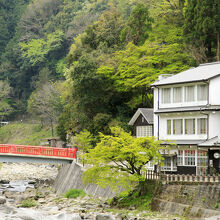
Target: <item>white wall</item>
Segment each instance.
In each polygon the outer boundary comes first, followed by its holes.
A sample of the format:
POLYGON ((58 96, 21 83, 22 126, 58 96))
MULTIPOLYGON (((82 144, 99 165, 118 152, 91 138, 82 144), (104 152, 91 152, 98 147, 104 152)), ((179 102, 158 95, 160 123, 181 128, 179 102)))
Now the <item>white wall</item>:
POLYGON ((214 78, 210 80, 209 93, 209 104, 214 105, 220 105, 220 76, 215 78, 214 78))
POLYGON ((153 99, 154 111, 158 110, 158 99, 159 89, 155 87, 153 91, 153 99))
POLYGON ((209 139, 217 136, 220 135, 220 112, 216 112, 218 111, 215 112, 211 112, 209 116, 209 139))
MULTIPOLYGON (((153 92, 154 96, 154 100, 153 98, 154 106, 154 111, 158 110, 158 90, 159 90, 158 88, 154 88, 154 94, 153 92)), ((154 126, 154 131, 153 133, 155 137, 158 137, 158 117, 155 113, 154 115, 154 124, 153 128, 154 126)))

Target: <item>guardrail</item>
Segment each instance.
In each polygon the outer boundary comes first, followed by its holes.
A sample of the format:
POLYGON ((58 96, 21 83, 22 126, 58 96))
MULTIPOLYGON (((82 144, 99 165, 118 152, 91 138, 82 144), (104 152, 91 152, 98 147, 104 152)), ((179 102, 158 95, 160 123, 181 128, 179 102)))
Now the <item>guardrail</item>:
POLYGON ((77 149, 65 148, 54 148, 50 147, 34 146, 16 145, 4 144, 0 144, 0 153, 10 154, 31 155, 46 156, 53 157, 57 157, 74 158, 75 160, 76 156, 77 149))
POLYGON ((146 173, 146 179, 149 180, 159 180, 166 183, 175 182, 188 182, 213 183, 220 183, 220 175, 205 175, 205 176, 184 174, 167 174, 159 173, 149 170, 147 170, 146 173))

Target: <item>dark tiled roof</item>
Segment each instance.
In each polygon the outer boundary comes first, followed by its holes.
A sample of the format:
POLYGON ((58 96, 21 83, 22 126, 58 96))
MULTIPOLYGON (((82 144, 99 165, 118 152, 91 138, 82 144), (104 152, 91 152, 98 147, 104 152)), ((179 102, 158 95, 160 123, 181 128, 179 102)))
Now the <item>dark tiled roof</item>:
POLYGON ((153 108, 139 108, 136 112, 132 118, 129 122, 129 125, 133 125, 141 113, 142 116, 143 114, 143 116, 147 121, 149 124, 153 124, 154 117, 153 108))

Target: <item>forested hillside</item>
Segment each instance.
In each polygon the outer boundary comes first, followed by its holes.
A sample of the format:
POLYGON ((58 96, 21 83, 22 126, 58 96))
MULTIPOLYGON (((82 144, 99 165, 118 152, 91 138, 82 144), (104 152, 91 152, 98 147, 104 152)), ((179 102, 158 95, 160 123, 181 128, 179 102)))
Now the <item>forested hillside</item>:
POLYGON ((201 63, 219 60, 220 54, 220 4, 219 0, 92 0, 0 0, 0 115, 3 120, 12 120, 20 115, 25 115, 29 114, 45 123, 58 124, 57 131, 64 140, 67 133, 74 134, 86 129, 96 136, 101 131, 108 134, 110 125, 119 125, 128 130, 127 123, 132 115, 138 107, 152 107, 152 92, 150 86, 160 74, 174 74, 201 63))

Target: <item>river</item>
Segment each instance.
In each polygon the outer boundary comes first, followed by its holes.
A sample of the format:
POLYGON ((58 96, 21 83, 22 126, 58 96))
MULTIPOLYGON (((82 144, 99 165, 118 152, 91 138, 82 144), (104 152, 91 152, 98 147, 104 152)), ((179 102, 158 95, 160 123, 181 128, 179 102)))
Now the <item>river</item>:
POLYGON ((100 199, 92 197, 88 195, 82 198, 70 199, 65 198, 63 195, 56 195, 51 186, 52 183, 58 172, 58 167, 53 165, 32 164, 22 163, 24 164, 4 163, 0 170, 0 220, 80 220, 84 219, 99 220, 120 220, 124 219, 135 220, 141 219, 156 220, 179 220, 184 218, 179 217, 175 217, 163 214, 145 211, 139 212, 136 210, 112 210, 110 206, 104 201, 100 199), (27 200, 28 199, 35 202, 34 207, 26 208, 21 207, 22 201, 27 200))

